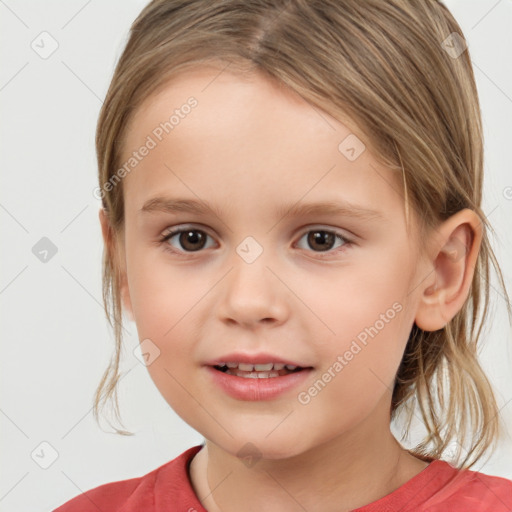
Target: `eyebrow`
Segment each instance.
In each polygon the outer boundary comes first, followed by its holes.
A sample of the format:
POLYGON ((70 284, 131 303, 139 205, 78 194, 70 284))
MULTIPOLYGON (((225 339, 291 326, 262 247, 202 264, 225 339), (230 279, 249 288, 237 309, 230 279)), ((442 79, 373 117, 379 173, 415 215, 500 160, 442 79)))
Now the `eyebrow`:
MULTIPOLYGON (((329 215, 335 215, 355 218, 368 221, 373 220, 385 220, 384 216, 381 212, 353 204, 345 200, 328 201, 307 203, 295 203, 282 205, 276 209, 275 214, 279 219, 289 215, 294 216, 329 215)), ((199 201, 190 199, 186 199, 159 197, 155 197, 145 202, 139 213, 149 213, 156 212, 173 213, 182 212, 201 215, 214 215, 219 218, 222 218, 222 213, 219 209, 205 201, 199 201)))

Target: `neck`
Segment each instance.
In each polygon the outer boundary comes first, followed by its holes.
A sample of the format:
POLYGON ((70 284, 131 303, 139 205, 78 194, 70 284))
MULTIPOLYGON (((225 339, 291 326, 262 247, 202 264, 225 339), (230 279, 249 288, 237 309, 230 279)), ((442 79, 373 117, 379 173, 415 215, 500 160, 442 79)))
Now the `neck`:
MULTIPOLYGON (((192 460, 190 466, 190 476, 194 490, 208 512, 258 511, 264 509, 270 512, 286 510, 292 512, 317 512, 347 512, 375 501, 394 491, 426 467, 427 463, 414 457, 401 447, 389 429, 389 415, 387 422, 376 422, 376 414, 372 414, 350 430, 321 444, 312 443, 311 448, 296 455, 279 459, 260 459, 248 466, 235 455, 208 440, 205 445, 192 460)), ((386 420, 386 414, 379 415, 386 420)))

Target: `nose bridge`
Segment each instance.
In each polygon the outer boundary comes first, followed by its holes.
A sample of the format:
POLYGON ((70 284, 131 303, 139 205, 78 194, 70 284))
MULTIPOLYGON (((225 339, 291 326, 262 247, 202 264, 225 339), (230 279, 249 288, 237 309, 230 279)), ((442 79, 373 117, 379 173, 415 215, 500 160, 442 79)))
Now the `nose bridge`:
POLYGON ((264 319, 272 319, 282 321, 286 313, 286 302, 284 297, 285 291, 279 281, 270 269, 275 266, 275 262, 272 258, 272 251, 264 248, 262 244, 252 236, 248 236, 237 246, 229 262, 231 270, 227 275, 220 314, 242 323, 257 322, 264 319))

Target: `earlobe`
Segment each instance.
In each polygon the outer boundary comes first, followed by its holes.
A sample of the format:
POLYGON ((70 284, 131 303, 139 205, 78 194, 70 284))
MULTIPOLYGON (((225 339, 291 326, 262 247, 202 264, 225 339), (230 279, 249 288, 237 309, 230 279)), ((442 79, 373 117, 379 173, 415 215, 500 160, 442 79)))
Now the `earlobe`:
POLYGON ((461 309, 468 296, 473 278, 475 265, 480 248, 482 236, 482 228, 480 220, 474 211, 465 209, 458 212, 448 219, 436 230, 435 239, 431 239, 431 243, 437 244, 430 273, 424 282, 416 314, 415 322, 418 327, 426 331, 435 331, 443 328, 461 309))
POLYGON ((114 238, 106 210, 100 207, 99 216, 104 244, 112 264, 118 274, 119 283, 118 283, 121 300, 121 304, 123 309, 127 314, 130 320, 134 321, 133 313, 126 272, 126 268, 124 256, 120 252, 114 238))

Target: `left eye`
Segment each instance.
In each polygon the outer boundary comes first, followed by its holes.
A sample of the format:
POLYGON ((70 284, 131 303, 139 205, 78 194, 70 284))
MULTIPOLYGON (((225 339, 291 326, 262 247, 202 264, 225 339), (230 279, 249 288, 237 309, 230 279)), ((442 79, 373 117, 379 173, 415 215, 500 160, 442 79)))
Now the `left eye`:
POLYGON ((319 251, 313 251, 316 252, 327 252, 331 251, 333 244, 337 239, 341 241, 343 247, 350 244, 350 240, 349 240, 340 234, 334 231, 319 229, 313 229, 305 233, 301 238, 301 241, 305 236, 309 247, 315 248, 319 248, 319 251))

